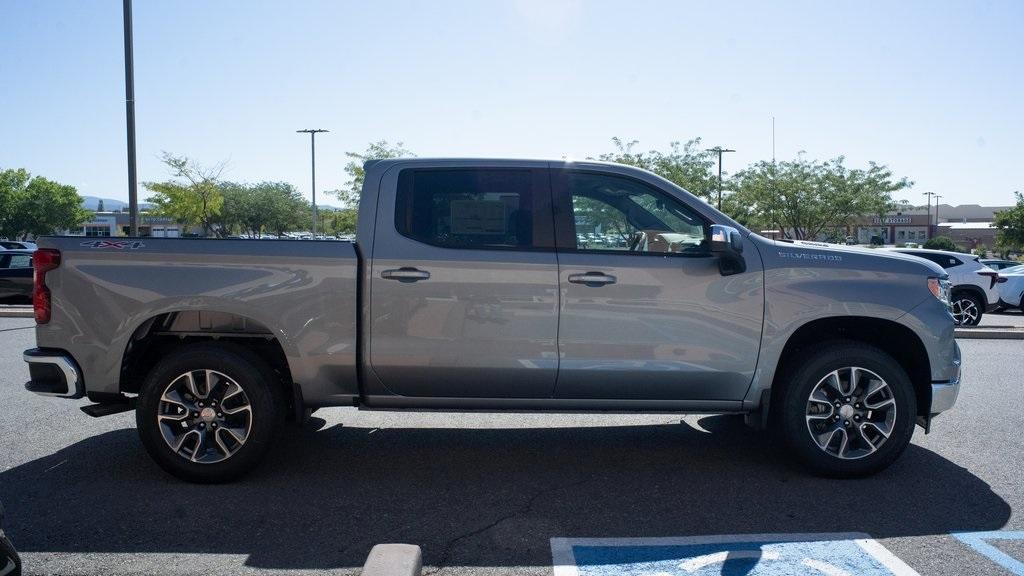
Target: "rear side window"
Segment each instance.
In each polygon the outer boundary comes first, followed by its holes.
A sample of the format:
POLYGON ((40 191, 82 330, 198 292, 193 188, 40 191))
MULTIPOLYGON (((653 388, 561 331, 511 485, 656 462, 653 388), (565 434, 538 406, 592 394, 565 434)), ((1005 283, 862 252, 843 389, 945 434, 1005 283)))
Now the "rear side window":
POLYGON ((396 202, 396 228, 400 234, 424 243, 447 248, 466 249, 549 249, 553 247, 552 217, 546 176, 543 170, 521 169, 407 169, 399 174, 396 202))
POLYGON ((942 268, 947 269, 963 264, 963 262, 957 258, 941 254, 921 252, 911 252, 909 254, 929 260, 941 266, 942 268))
POLYGON ((10 256, 10 260, 7 265, 10 268, 31 268, 31 256, 27 254, 15 254, 10 256))

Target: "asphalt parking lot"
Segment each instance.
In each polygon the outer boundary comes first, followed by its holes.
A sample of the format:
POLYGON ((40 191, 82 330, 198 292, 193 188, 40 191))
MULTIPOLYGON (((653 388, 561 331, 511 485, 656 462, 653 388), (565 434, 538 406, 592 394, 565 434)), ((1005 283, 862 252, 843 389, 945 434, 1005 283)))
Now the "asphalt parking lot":
MULTIPOLYGON (((142 452, 130 413, 92 420, 76 408, 85 403, 33 396, 22 389, 27 373, 20 352, 34 343, 30 319, 0 319, 0 497, 8 510, 6 530, 22 552, 28 574, 113 574, 356 573, 374 543, 404 542, 422 545, 428 572, 451 574, 552 574, 551 538, 686 537, 719 534, 865 532, 920 574, 1011 574, 950 533, 1024 530, 1024 438, 1022 427, 1024 341, 963 340, 965 384, 955 410, 937 419, 929 436, 918 430, 909 449, 892 468, 870 479, 841 481, 813 478, 790 466, 765 437, 744 427, 736 417, 651 415, 428 414, 359 412, 353 409, 320 410, 306 427, 289 429, 258 472, 230 486, 193 486, 164 475, 142 452)), ((1024 542, 1009 540, 996 543, 1005 554, 1024 562, 1024 542)))

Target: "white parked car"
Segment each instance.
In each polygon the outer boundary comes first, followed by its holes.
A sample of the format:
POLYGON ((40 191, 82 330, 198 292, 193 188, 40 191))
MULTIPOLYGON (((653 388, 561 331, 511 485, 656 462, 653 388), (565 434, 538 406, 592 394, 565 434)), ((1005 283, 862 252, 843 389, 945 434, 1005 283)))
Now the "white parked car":
POLYGON ((964 253, 936 250, 896 248, 895 251, 927 259, 941 266, 949 275, 949 279, 952 285, 951 294, 951 310, 957 325, 977 325, 985 312, 995 310, 999 305, 1000 294, 996 285, 1007 282, 998 272, 986 266, 979 261, 980 257, 964 253))
POLYGON ((1024 295, 1024 265, 1019 265, 1006 268, 1000 271, 1000 276, 1006 280, 998 284, 999 300, 1000 307, 1005 308, 1015 307, 1024 311, 1024 302, 1022 302, 1024 295))
POLYGON ((22 241, 0 240, 0 250, 36 250, 37 246, 34 242, 22 241))

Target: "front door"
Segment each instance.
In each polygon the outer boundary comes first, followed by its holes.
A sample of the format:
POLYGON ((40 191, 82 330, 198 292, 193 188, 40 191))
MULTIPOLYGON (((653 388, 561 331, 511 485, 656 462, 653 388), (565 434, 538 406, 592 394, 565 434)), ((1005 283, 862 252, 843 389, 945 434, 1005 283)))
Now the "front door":
POLYGON ((370 285, 369 355, 372 372, 390 392, 403 396, 485 398, 547 398, 552 396, 557 372, 558 270, 554 248, 550 185, 546 163, 472 167, 429 167, 418 161, 406 168, 397 167, 384 176, 378 203, 370 285))
POLYGON ((708 246, 709 222, 678 197, 648 182, 598 170, 554 170, 553 174, 562 297, 559 335, 560 365, 556 394, 557 398, 672 400, 742 400, 753 377, 759 348, 763 310, 763 278, 761 261, 750 242, 746 247, 747 272, 724 277, 708 246))

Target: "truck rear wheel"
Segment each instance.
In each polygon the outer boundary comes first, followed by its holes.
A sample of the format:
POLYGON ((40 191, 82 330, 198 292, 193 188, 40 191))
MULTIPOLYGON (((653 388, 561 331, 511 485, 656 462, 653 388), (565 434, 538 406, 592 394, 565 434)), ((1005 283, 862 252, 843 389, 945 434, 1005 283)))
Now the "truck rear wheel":
POLYGON ((916 418, 916 401, 912 383, 904 370, 891 356, 872 346, 852 341, 841 341, 818 346, 801 354, 806 361, 789 372, 782 389, 776 421, 787 446, 796 459, 815 473, 832 477, 858 477, 873 474, 889 466, 906 448, 913 434, 916 418))
POLYGON ((284 419, 285 407, 281 386, 277 383, 272 370, 257 356, 245 348, 227 343, 200 343, 186 346, 169 354, 151 370, 142 387, 136 412, 137 427, 143 444, 150 455, 165 471, 190 482, 213 483, 229 481, 251 470, 262 460, 284 419))

